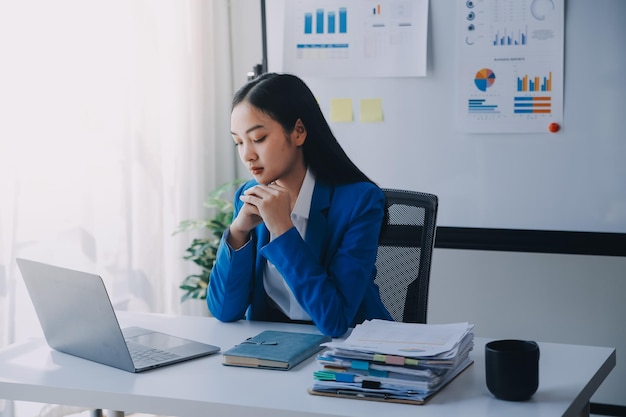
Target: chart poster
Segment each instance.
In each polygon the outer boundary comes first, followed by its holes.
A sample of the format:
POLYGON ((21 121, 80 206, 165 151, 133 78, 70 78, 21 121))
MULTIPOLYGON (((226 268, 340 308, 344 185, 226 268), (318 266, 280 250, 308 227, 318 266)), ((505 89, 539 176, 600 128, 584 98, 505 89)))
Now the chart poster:
POLYGON ((471 133, 545 133, 559 129, 563 118, 564 0, 457 0, 456 36, 457 54, 457 119, 460 130, 471 133))
POLYGON ((391 0, 378 2, 365 0, 287 0, 285 5, 283 70, 303 76, 330 77, 413 77, 426 75, 428 0, 391 0))

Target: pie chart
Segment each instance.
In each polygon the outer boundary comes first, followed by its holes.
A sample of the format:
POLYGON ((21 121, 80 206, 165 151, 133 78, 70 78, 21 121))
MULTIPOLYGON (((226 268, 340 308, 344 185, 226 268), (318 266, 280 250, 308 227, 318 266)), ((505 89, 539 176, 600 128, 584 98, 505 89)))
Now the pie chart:
POLYGON ((491 69, 483 68, 477 72, 475 77, 474 82, 477 88, 482 91, 485 91, 494 84, 495 80, 495 75, 491 69))

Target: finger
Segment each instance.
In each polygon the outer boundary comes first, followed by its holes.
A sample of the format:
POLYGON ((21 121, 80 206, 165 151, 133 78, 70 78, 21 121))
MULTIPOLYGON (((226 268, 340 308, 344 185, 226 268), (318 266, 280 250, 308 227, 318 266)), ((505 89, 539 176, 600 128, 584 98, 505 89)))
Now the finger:
POLYGON ((285 189, 284 187, 275 182, 273 182, 265 186, 266 189, 276 191, 284 191, 285 189))
POLYGON ((256 205, 257 204, 253 203, 259 199, 259 197, 253 194, 251 195, 244 195, 240 196, 240 200, 246 204, 256 207, 256 205))
POLYGON ((260 199, 268 199, 271 197, 275 197, 279 195, 283 190, 281 187, 273 185, 258 185, 251 188, 244 193, 244 195, 257 197, 260 199))
POLYGON ((253 187, 252 187, 244 192, 244 195, 249 196, 257 196, 262 198, 264 196, 262 195, 267 195, 267 192, 263 185, 257 185, 253 187))

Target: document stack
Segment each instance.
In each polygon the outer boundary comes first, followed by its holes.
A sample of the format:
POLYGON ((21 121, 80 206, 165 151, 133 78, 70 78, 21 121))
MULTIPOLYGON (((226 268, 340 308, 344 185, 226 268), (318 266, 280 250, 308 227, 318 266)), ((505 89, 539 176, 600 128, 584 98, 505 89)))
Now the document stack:
POLYGON ((468 323, 432 324, 403 323, 380 320, 372 320, 356 326, 347 339, 323 344, 327 349, 315 358, 322 368, 314 373, 314 383, 309 390, 310 394, 350 398, 417 404, 423 404, 474 362, 468 355, 473 348, 473 325, 468 323))

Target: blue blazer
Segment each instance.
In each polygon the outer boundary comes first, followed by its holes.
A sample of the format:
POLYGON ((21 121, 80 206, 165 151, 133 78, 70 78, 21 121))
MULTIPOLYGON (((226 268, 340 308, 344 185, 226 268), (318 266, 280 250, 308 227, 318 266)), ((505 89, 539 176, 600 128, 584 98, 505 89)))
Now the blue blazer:
MULTIPOLYGON (((263 276, 266 260, 272 262, 284 278, 297 300, 322 333, 335 337, 343 335, 348 329, 370 318, 393 320, 381 301, 378 286, 373 282, 376 275, 375 263, 379 236, 385 208, 385 198, 381 189, 372 183, 364 182, 332 186, 317 181, 313 193, 306 235, 304 241, 295 227, 270 242, 269 232, 263 223, 252 231, 250 241, 238 250, 233 250, 226 242, 227 233, 221 238, 207 293, 208 307, 216 319, 223 321, 234 321, 242 319, 276 321, 280 316, 264 289, 263 276)), ((236 217, 243 204, 238 198, 245 190, 257 184, 256 181, 249 181, 237 190, 234 200, 236 217)))

